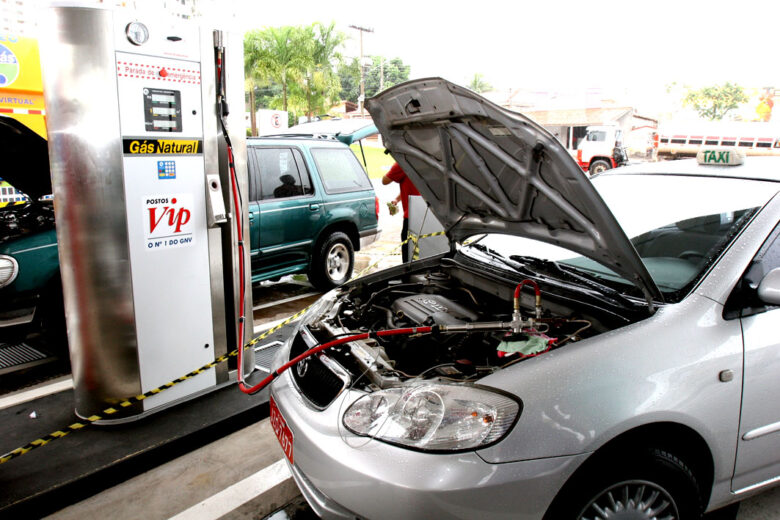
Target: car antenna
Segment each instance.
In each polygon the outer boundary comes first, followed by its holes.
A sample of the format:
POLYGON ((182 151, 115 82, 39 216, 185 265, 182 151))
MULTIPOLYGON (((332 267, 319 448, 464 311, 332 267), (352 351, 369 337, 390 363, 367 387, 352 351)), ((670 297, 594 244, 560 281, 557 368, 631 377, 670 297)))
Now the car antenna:
POLYGON ((361 152, 361 154, 363 158, 364 166, 366 169, 368 168, 363 146, 362 144, 362 140, 361 138, 358 142, 361 152))

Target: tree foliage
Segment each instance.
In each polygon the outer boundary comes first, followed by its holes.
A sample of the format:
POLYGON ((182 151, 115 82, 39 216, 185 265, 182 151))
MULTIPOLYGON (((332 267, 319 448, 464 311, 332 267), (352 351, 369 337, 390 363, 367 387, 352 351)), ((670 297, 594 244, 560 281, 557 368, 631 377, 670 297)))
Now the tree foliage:
POLYGON ((250 94, 250 100, 255 99, 253 109, 264 107, 288 111, 292 119, 295 114, 305 114, 310 117, 323 112, 338 100, 340 84, 336 69, 342 60, 340 51, 346 36, 335 29, 335 22, 328 25, 315 23, 310 26, 295 26, 273 27, 250 31, 245 35, 244 48, 246 87, 250 94))
POLYGON ((475 73, 473 77, 467 86, 471 90, 479 94, 492 90, 492 86, 485 80, 483 75, 479 73, 475 73))
POLYGON ((727 113, 736 108, 742 103, 746 103, 748 100, 743 88, 738 85, 727 82, 722 85, 707 86, 696 90, 688 89, 683 101, 684 104, 690 106, 698 113, 700 117, 713 121, 721 121, 727 113))
POLYGON ((301 80, 294 85, 293 90, 295 105, 303 109, 310 121, 315 115, 324 113, 339 98, 340 84, 336 69, 342 60, 340 49, 347 36, 335 30, 335 22, 327 26, 316 22, 311 26, 302 28, 303 39, 306 45, 306 58, 301 80))
MULTIPOLYGON (((398 57, 390 59, 380 56, 370 56, 371 63, 364 67, 365 83, 365 98, 371 97, 383 90, 408 80, 410 68, 398 57)), ((356 58, 342 65, 338 71, 341 88, 340 94, 342 99, 357 103, 360 92, 360 65, 358 59, 356 58)))
POLYGON ((341 89, 339 94, 342 100, 350 101, 357 104, 360 88, 360 66, 358 58, 354 58, 348 61, 344 61, 338 68, 338 73, 341 89))
POLYGON ((272 27, 261 30, 254 30, 247 33, 245 37, 245 72, 247 76, 261 82, 276 82, 282 86, 282 93, 281 104, 272 108, 288 109, 288 93, 290 84, 300 80, 307 61, 306 51, 308 47, 301 27, 287 26, 283 27, 272 27))

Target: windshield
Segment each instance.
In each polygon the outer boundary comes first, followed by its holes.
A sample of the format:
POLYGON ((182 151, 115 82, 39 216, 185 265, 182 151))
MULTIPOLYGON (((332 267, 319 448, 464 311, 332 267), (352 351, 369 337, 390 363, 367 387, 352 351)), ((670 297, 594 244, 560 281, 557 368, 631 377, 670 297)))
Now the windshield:
MULTIPOLYGON (((685 296, 753 215, 778 190, 776 185, 765 182, 736 179, 662 175, 605 175, 593 179, 593 183, 636 249, 656 284, 669 302, 679 301, 685 296)), ((495 234, 486 236, 477 242, 506 258, 523 262, 522 256, 555 261, 561 265, 600 279, 602 283, 630 295, 641 296, 641 292, 629 281, 594 260, 577 255, 568 250, 531 239, 495 234)))

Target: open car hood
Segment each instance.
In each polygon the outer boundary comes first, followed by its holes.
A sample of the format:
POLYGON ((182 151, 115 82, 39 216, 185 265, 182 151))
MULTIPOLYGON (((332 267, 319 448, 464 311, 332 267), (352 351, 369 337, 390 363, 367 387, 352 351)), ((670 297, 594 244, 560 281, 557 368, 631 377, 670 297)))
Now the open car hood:
POLYGON ((16 188, 35 200, 52 192, 47 143, 45 139, 18 121, 7 116, 0 116, 0 154, 4 159, 5 163, 0 176, 16 188))
POLYGON ((524 116, 507 110, 466 89, 439 78, 426 78, 407 82, 388 89, 367 101, 366 106, 384 140, 385 146, 408 175, 443 226, 451 240, 459 240, 479 233, 503 233, 535 239, 569 249, 603 264, 639 287, 652 307, 652 300, 663 301, 663 297, 630 241, 589 180, 559 141, 543 128, 524 116))

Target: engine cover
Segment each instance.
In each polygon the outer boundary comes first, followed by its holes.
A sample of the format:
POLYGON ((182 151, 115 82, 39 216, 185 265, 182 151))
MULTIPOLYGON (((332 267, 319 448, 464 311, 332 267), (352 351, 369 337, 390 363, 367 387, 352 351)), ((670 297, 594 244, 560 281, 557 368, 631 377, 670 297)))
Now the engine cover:
POLYGON ((478 320, 476 313, 445 297, 433 294, 418 294, 396 299, 392 305, 392 310, 397 316, 400 312, 407 318, 417 324, 455 325, 478 320))

